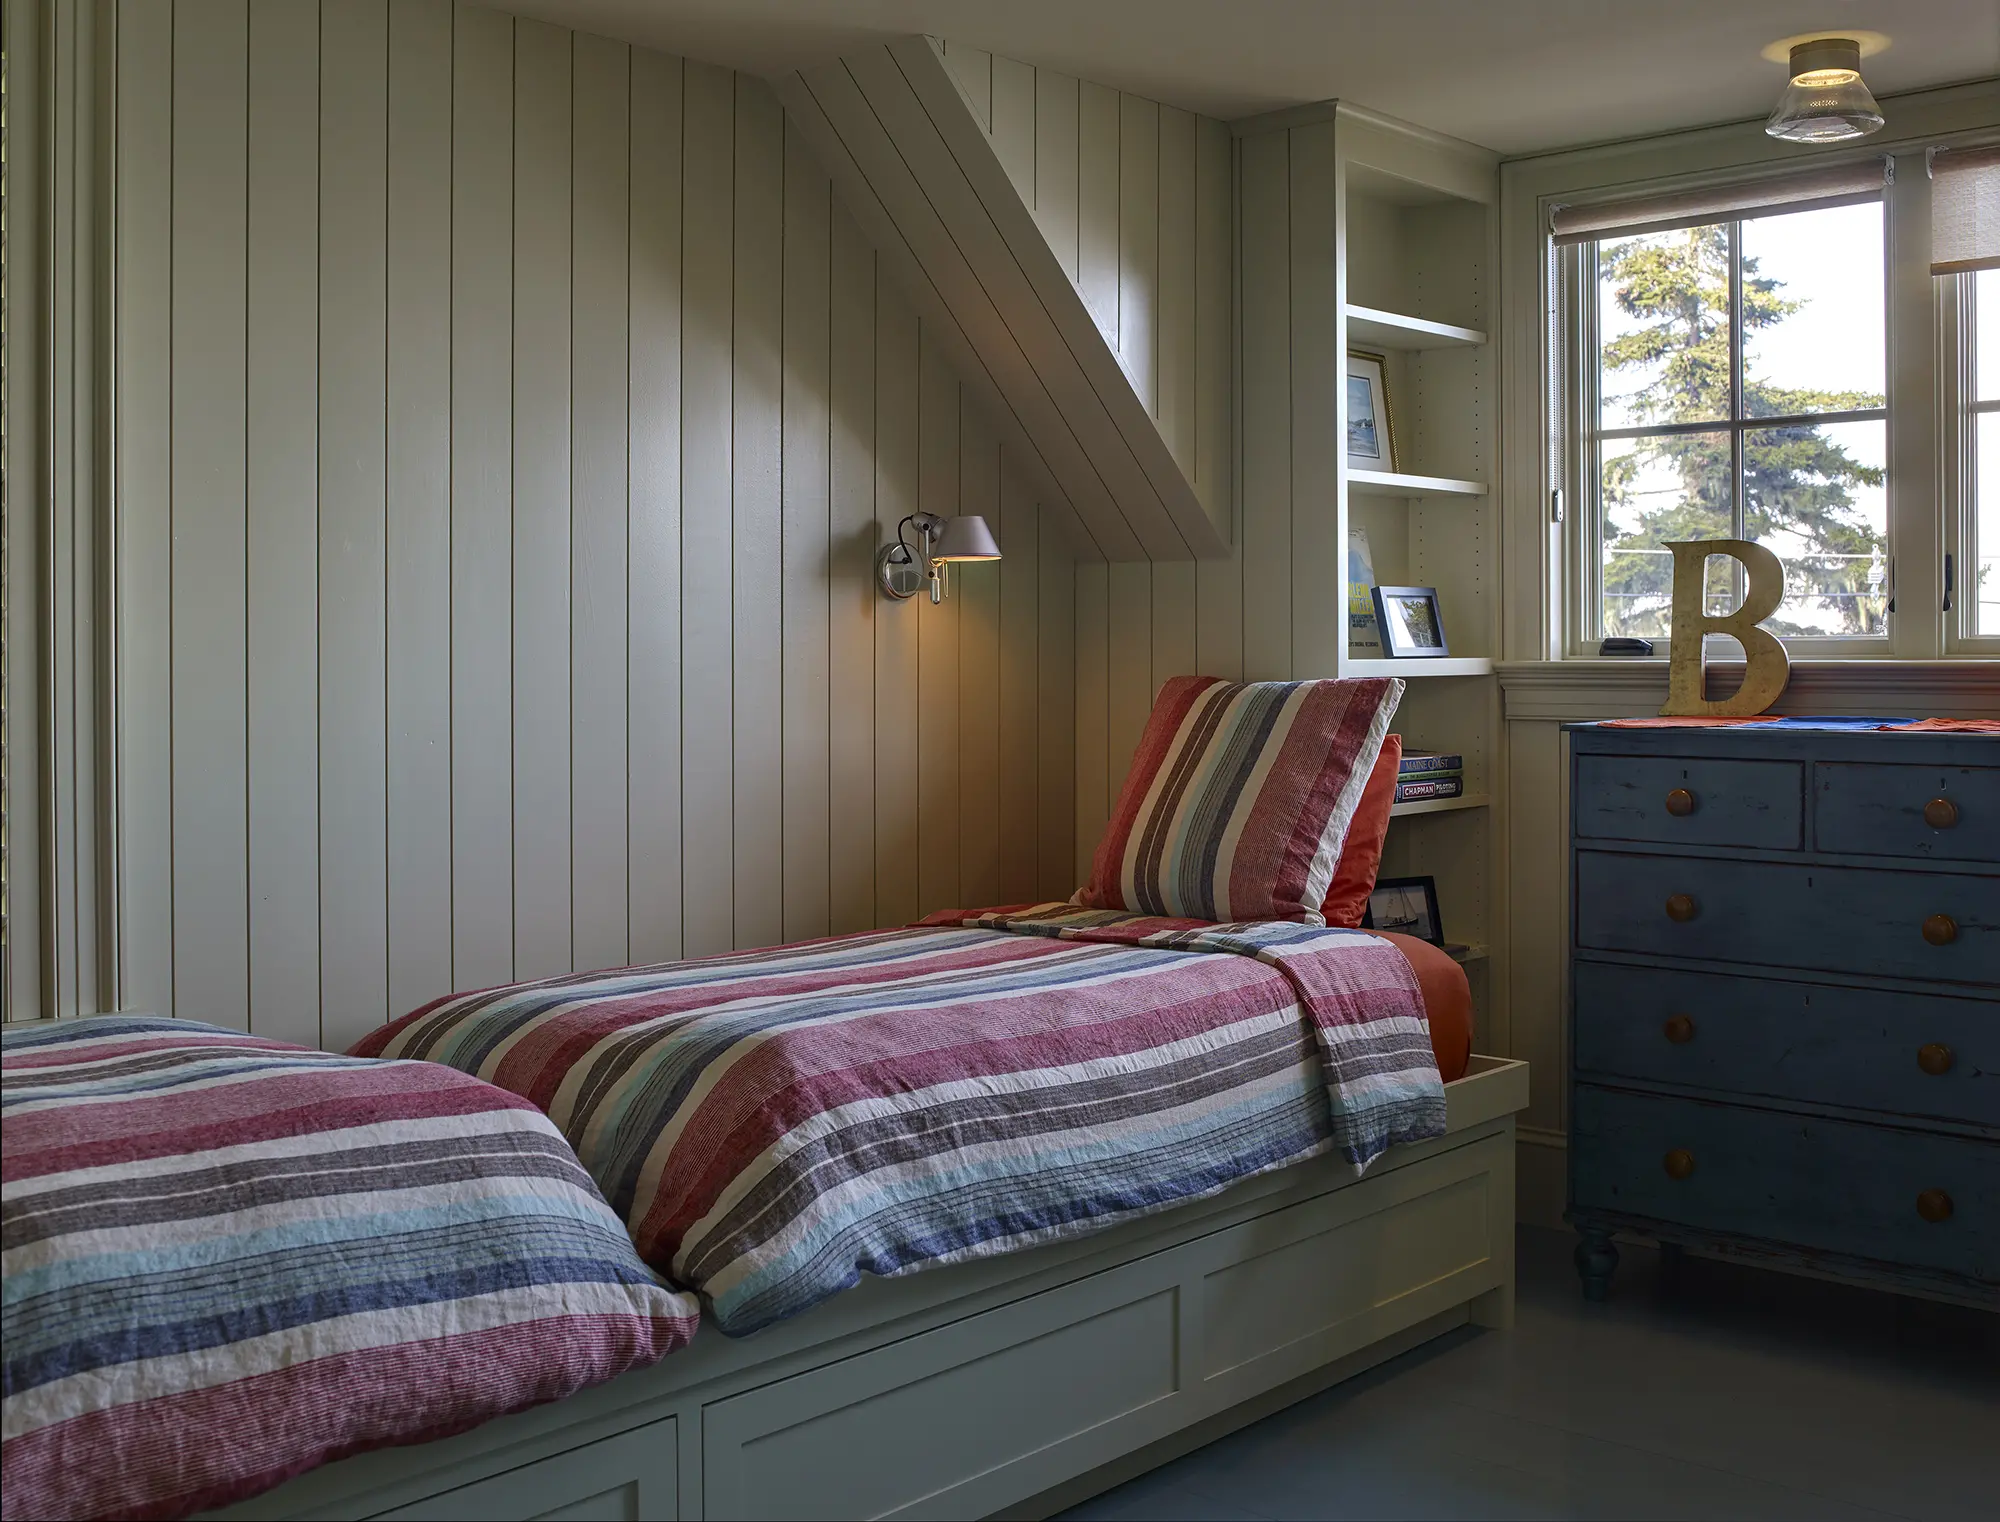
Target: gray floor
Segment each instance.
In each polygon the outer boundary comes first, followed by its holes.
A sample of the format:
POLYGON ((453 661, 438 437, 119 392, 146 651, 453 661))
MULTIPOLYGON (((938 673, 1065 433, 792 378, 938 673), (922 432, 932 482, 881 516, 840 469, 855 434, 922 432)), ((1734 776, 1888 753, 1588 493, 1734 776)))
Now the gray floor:
POLYGON ((1462 1329, 1071 1510, 1072 1519, 1539 1518, 2000 1519, 2000 1317, 1694 1258, 1669 1270, 1647 1249, 1626 1249, 1609 1304, 1586 1307, 1577 1293, 1566 1234, 1522 1230, 1518 1326, 1507 1333, 1462 1329))

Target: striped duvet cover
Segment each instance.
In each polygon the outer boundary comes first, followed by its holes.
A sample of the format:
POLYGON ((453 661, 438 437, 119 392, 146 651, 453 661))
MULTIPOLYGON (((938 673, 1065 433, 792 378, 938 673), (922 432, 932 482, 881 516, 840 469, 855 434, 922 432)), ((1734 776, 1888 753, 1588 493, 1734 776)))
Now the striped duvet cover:
POLYGON ((188 1021, 105 1017, 9 1029, 0 1040, 0 1110, 6 1134, 0 1186, 0 1264, 4 1264, 4 1444, 0 1444, 0 1511, 9 1518, 180 1516, 256 1494, 318 1463, 365 1449, 441 1436, 651 1363, 691 1338, 699 1307, 645 1269, 620 1224, 547 1118, 515 1096, 433 1064, 371 1062, 301 1049, 188 1021))
POLYGON ((1393 945, 1356 931, 1273 922, 1217 926, 1049 904, 648 968, 575 975, 444 999, 369 1036, 355 1052, 446 1062, 534 1100, 561 1126, 650 1263, 701 1294, 716 1325, 743 1335, 813 1306, 868 1273, 887 1276, 1074 1236, 1213 1193, 1243 1178, 1332 1151, 1363 1168, 1391 1144, 1443 1134, 1444 1100, 1413 973, 1393 945))

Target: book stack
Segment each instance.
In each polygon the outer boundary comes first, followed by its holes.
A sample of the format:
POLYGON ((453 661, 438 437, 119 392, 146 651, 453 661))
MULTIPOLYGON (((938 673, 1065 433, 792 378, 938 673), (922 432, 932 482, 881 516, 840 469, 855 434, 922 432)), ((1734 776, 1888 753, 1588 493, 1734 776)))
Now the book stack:
POLYGON ((1461 755, 1407 749, 1402 756, 1395 795, 1396 803, 1450 799, 1461 796, 1464 791, 1464 763, 1461 755))

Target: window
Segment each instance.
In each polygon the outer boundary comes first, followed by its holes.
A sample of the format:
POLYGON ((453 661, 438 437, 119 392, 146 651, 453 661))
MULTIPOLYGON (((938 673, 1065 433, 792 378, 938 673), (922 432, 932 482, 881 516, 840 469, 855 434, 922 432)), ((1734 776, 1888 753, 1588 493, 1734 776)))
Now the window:
MULTIPOLYGON (((1884 206, 1879 191, 1826 204, 1746 208, 1739 216, 1577 242, 1575 285, 1580 299, 1576 484, 1584 500, 1582 638, 1667 635, 1670 621, 1673 540, 1747 538, 1772 550, 1786 565, 1785 599, 1766 627, 1792 639, 1875 640, 1885 635, 1889 596, 1884 206)), ((1744 595, 1738 562, 1720 555, 1709 560, 1708 605, 1718 614, 1734 608, 1744 595)))
POLYGON ((1975 636, 2000 636, 2000 270, 1990 269, 1960 277, 1961 322, 1969 357, 1966 416, 1968 475, 1964 497, 1969 517, 1964 573, 1958 595, 1964 599, 1966 627, 1975 636))

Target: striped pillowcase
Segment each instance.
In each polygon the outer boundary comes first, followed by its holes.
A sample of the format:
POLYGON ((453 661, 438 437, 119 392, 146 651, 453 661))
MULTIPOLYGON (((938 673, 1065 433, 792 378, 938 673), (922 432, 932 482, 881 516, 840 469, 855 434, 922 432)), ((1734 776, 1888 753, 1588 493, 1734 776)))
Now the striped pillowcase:
POLYGON ((552 1123, 523 1099, 442 1066, 332 1056, 185 1020, 113 1016, 8 1027, 0 1039, 0 1108, 7 1142, 0 1169, 0 1330, 4 1330, 4 1399, 0 1399, 0 1513, 7 1517, 176 1517, 252 1496, 306 1469, 353 1452, 444 1435, 648 1365, 692 1338, 699 1306, 642 1265, 623 1227, 552 1123))
POLYGON ((1168 680, 1159 695, 1095 858, 1090 880, 1072 899, 1078 905, 1221 922, 1274 919, 1319 925, 1340 849, 1405 685, 1398 678, 1232 683, 1211 677, 1185 676, 1168 680))

